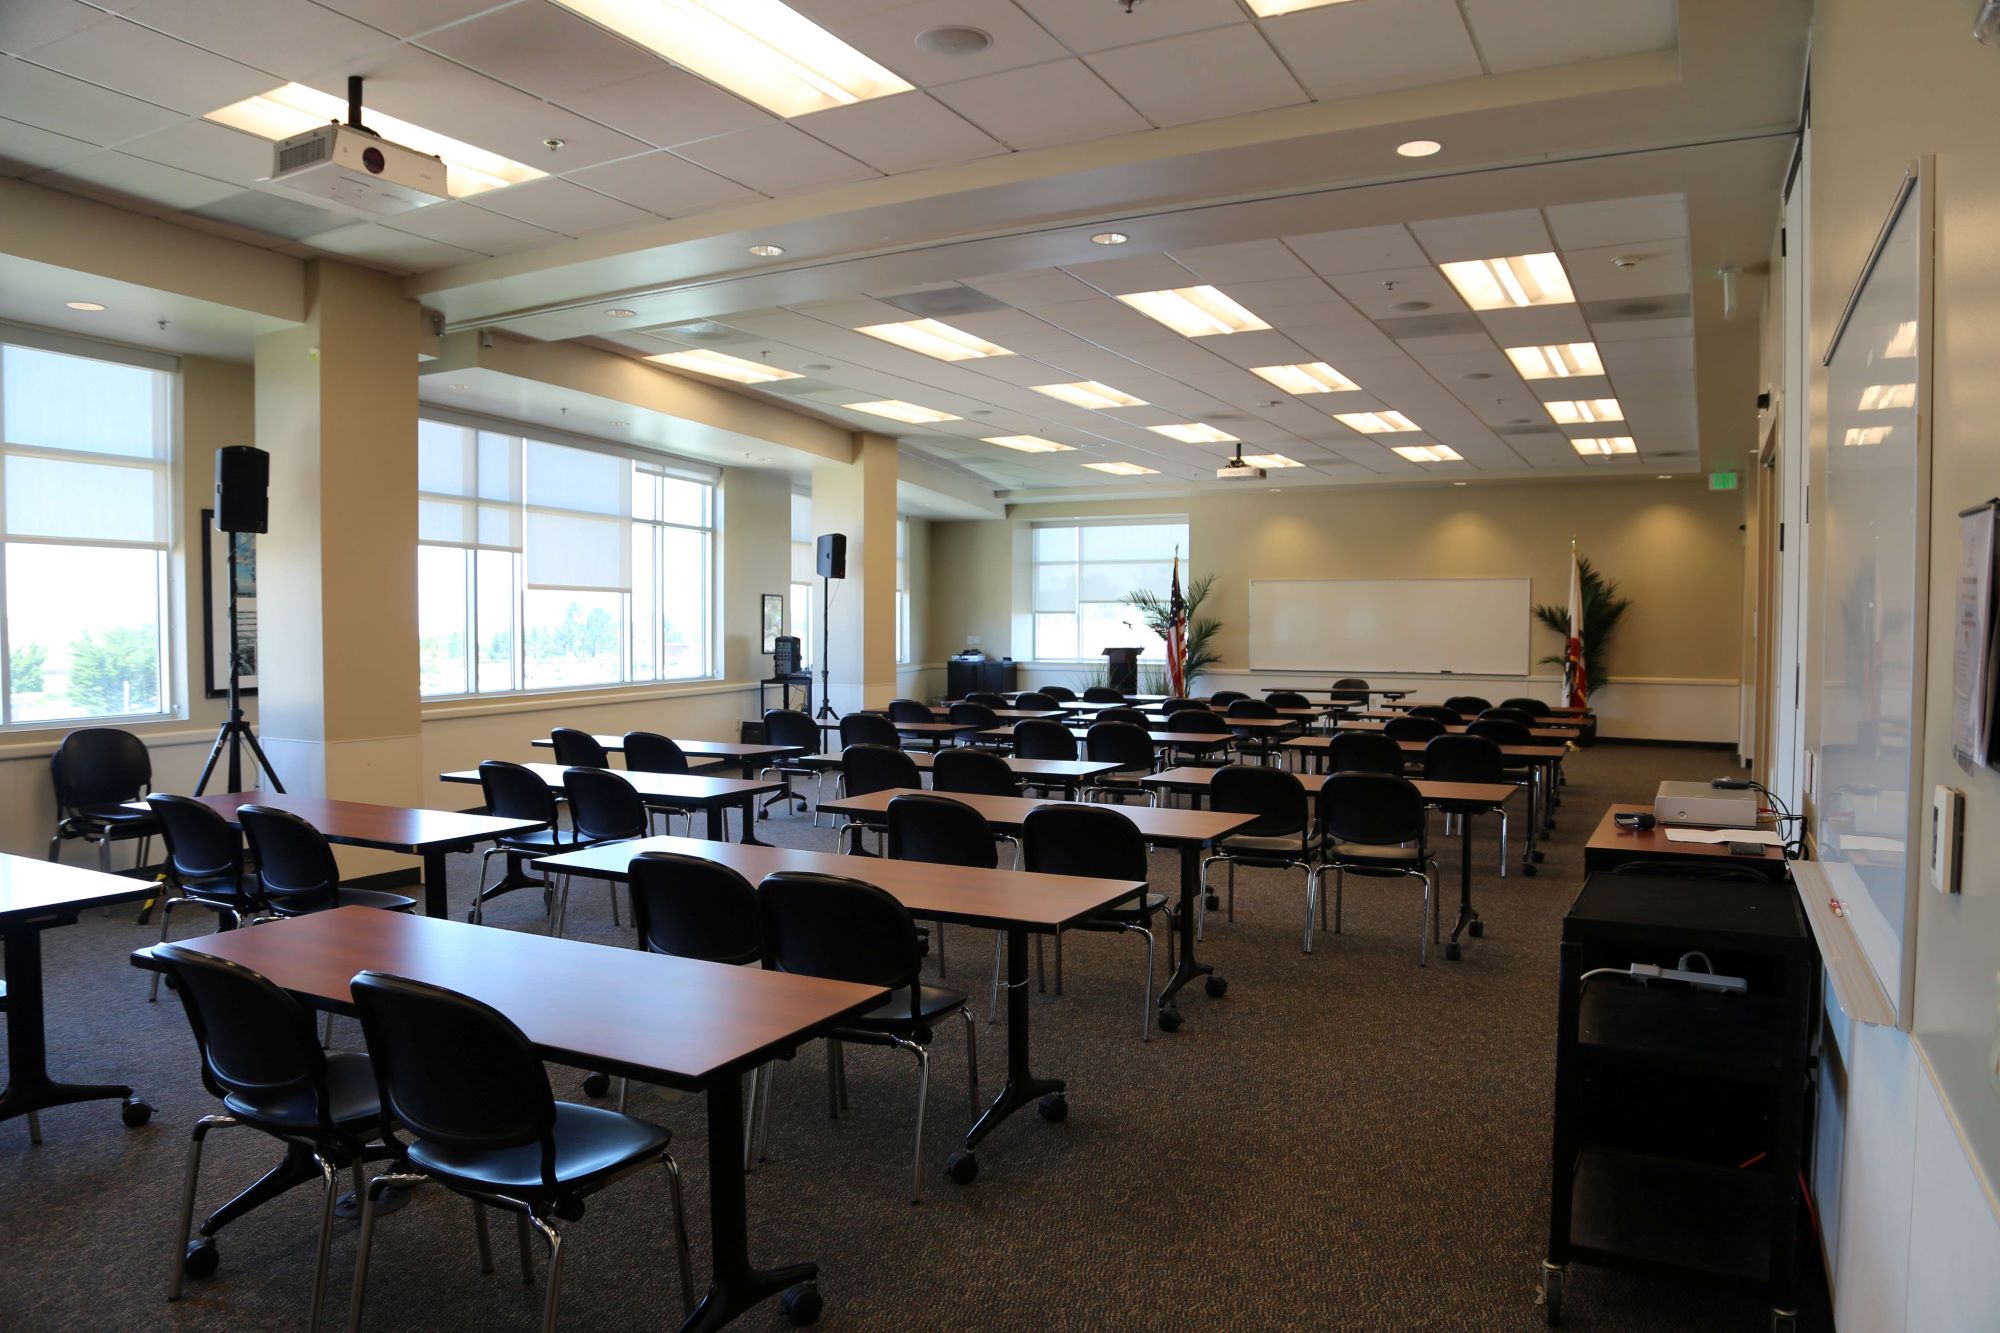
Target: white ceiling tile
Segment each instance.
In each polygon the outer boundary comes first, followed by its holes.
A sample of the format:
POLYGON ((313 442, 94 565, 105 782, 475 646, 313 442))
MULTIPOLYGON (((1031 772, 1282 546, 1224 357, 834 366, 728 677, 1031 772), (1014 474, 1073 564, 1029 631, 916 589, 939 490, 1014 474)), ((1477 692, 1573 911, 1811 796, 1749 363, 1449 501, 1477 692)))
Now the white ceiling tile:
POLYGON ((107 20, 109 16, 102 10, 75 0, 7 0, 6 5, 0 5, 0 51, 20 55, 28 54, 47 44, 107 20))
POLYGON ((515 4, 436 31, 420 39, 423 46, 503 82, 545 98, 556 100, 657 71, 664 64, 658 56, 630 43, 555 3, 515 4))
POLYGON ((1274 330, 1248 332, 1204 338, 1199 341, 1220 357, 1240 367, 1300 364, 1317 359, 1306 354, 1304 349, 1279 332, 1274 330))
POLYGON ((1041 309, 1042 316, 1059 327, 1078 333, 1095 342, 1123 339, 1130 342, 1159 341, 1182 336, 1124 305, 1107 297, 1095 301, 1073 302, 1041 309))
POLYGON ((1151 125, 1081 60, 1067 59, 938 86, 933 94, 990 135, 1015 148, 1043 147, 1147 130, 1151 125))
POLYGON ((677 149, 679 155, 771 196, 783 196, 830 185, 875 177, 880 173, 787 124, 778 123, 706 139, 677 149))
POLYGON ((1289 280, 1239 281, 1226 283, 1227 293, 1275 326, 1328 323, 1343 319, 1360 320, 1361 316, 1321 278, 1308 274, 1301 278, 1289 280))
POLYGON ((61 166, 99 152, 96 145, 16 121, 0 119, 0 173, 19 175, 61 166))
POLYGON ((1033 308, 1078 300, 1097 299, 1101 294, 1095 288, 1058 269, 1044 269, 1014 274, 977 276, 964 279, 964 284, 1016 307, 1033 308))
POLYGON ((790 7, 823 26, 907 4, 910 0, 787 0, 790 7))
POLYGON ((269 89, 275 81, 269 73, 234 62, 125 20, 95 25, 37 49, 34 63, 188 114, 199 114, 269 89))
POLYGON ((407 271, 423 271, 476 260, 481 256, 472 251, 393 230, 378 223, 361 223, 305 238, 303 243, 316 249, 373 261, 407 271))
POLYGON ((1685 197, 1677 193, 1552 206, 1544 210, 1555 239, 1566 249, 1582 249, 1688 236, 1685 197))
MULTIPOLYGON (((1628 376, 1646 372, 1672 370, 1691 371, 1694 367, 1694 346, 1691 337, 1637 339, 1608 343, 1600 349, 1605 366, 1615 383, 1621 383, 1628 376)), ((1570 381, 1550 381, 1565 384, 1570 381)))
POLYGON ((259 0, 252 5, 236 0, 128 0, 119 7, 129 20, 291 81, 354 59, 392 44, 394 37, 307 0, 259 0))
POLYGON ((1462 0, 1462 7, 1489 72, 1501 73, 1673 48, 1677 37, 1674 0, 1621 0, 1616 4, 1598 0, 1462 0))
POLYGON ((113 144, 157 130, 182 119, 178 113, 12 57, 0 61, 0 116, 99 145, 113 144))
POLYGON ((1170 256, 1178 263, 1199 275, 1204 282, 1212 284, 1287 281, 1312 278, 1312 271, 1295 254, 1274 239, 1252 242, 1177 249, 1170 256))
POLYGON ((1364 272, 1420 266, 1429 262, 1423 250, 1401 224, 1323 232, 1282 238, 1314 271, 1324 275, 1364 272))
MULTIPOLYGON (((1287 335, 1314 355, 1315 359, 1324 359, 1345 373, 1348 361, 1357 358, 1370 358, 1393 354, 1397 351, 1394 342, 1369 323, 1363 321, 1333 323, 1317 326, 1306 325, 1287 327, 1287 335)), ((1324 398, 1338 395, 1315 395, 1324 398)))
POLYGON ((963 117, 922 92, 915 91, 856 103, 796 118, 791 123, 799 129, 882 172, 890 174, 952 164, 1003 153, 1006 148, 967 122, 963 117))
POLYGON ((706 81, 676 68, 664 67, 649 73, 557 99, 580 113, 660 147, 671 147, 744 129, 776 123, 776 117, 706 81))
POLYGON ((1539 211, 1531 209, 1411 222, 1408 226, 1433 263, 1550 252, 1554 247, 1539 211))
POLYGON ((1085 53, 1248 21, 1244 10, 1233 0, 1149 0, 1128 11, 1117 4, 1080 3, 1076 0, 1017 0, 1018 4, 1073 52, 1085 53))
POLYGON ((185 120, 166 129, 119 145, 122 152, 221 180, 233 181, 245 188, 271 173, 273 162, 272 142, 203 120, 185 120))
POLYGON ((1197 276, 1165 255, 1136 255, 1125 257, 1064 265, 1063 271, 1109 295, 1172 289, 1198 285, 1197 276))
POLYGON ((95 195, 120 200, 131 200, 173 211, 192 209, 241 192, 242 187, 118 152, 106 152, 75 162, 59 170, 36 178, 36 182, 63 187, 82 186, 95 195))
POLYGON ((1495 342, 1504 347, 1551 344, 1590 340, 1591 335, 1580 308, 1574 304, 1478 311, 1478 317, 1495 342))
POLYGON ((826 28, 917 86, 929 87, 1062 58, 1069 52, 1010 0, 919 0, 915 3, 825 22, 826 28), (970 55, 935 54, 917 46, 918 35, 933 28, 953 26, 971 27, 989 34, 994 40, 986 49, 970 55))
POLYGON ((1660 319, 1633 318, 1599 322, 1590 326, 1591 337, 1600 345, 1600 352, 1605 345, 1617 342, 1667 337, 1693 338, 1693 320, 1685 315, 1660 319))
POLYGON ((452 201, 410 211, 385 220, 385 226, 417 236, 489 255, 504 254, 559 239, 554 233, 486 210, 472 203, 452 201))
POLYGON ((477 197, 479 207, 554 232, 575 236, 641 221, 653 221, 652 213, 564 179, 552 177, 490 191, 477 197))
POLYGON ((1128 358, 1152 371, 1192 382, 1197 377, 1227 375, 1238 363, 1223 355, 1222 345, 1253 335, 1241 334, 1225 338, 1163 340, 1139 344, 1122 349, 1128 358))
POLYGON ((1690 289, 1690 273, 1684 240, 1669 240, 1566 251, 1563 258, 1576 299, 1587 302, 1635 297, 1686 294, 1690 289), (1614 260, 1637 260, 1631 267, 1620 268, 1614 260))
POLYGON ((374 27, 402 37, 413 36, 515 1, 511 0, 316 0, 327 7, 374 27))
POLYGON ((661 215, 675 217, 734 202, 758 197, 752 190, 667 152, 651 152, 569 173, 566 179, 661 215))
POLYGON ((1390 5, 1368 0, 1363 3, 1335 4, 1262 21, 1262 30, 1315 100, 1333 100, 1481 75, 1479 56, 1453 0, 1402 0, 1390 5))
POLYGON ((1302 103, 1310 99, 1253 26, 1245 24, 1099 52, 1087 59, 1093 70, 1157 126, 1184 124, 1302 103))
POLYGON ((1365 273, 1350 273, 1328 276, 1330 284, 1359 311, 1373 320, 1465 311, 1465 306, 1439 270, 1434 267, 1425 266, 1365 273), (1430 308, 1423 310, 1396 309, 1399 305, 1428 302, 1430 308))

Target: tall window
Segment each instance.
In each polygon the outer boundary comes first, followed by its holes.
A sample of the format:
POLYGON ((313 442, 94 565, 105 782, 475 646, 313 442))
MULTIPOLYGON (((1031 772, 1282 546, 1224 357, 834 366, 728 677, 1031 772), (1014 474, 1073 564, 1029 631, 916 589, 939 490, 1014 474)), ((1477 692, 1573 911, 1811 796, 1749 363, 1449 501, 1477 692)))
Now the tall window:
POLYGON ((714 507, 713 480, 665 463, 426 419, 419 423, 421 693, 428 696, 569 688, 695 678, 711 674, 714 507))
POLYGON ((899 517, 897 523, 896 574, 897 630, 897 663, 904 664, 911 662, 911 627, 910 598, 908 588, 908 518, 899 517))
POLYGON ((1165 661, 1164 641, 1148 629, 1124 599, 1134 590, 1150 590, 1164 597, 1169 591, 1175 549, 1181 551, 1184 581, 1187 577, 1188 527, 1184 521, 1139 520, 1122 522, 1037 525, 1032 529, 1030 581, 1034 622, 1034 652, 1037 660, 1078 661, 1098 657, 1106 646, 1142 646, 1142 660, 1165 661))
POLYGON ((802 665, 814 662, 817 649, 815 588, 816 552, 811 516, 811 500, 809 495, 794 493, 791 497, 791 563, 787 611, 788 632, 801 639, 802 665))
POLYGON ((173 374, 162 370, 10 344, 0 344, 0 565, 4 565, 4 690, 0 690, 0 722, 7 724, 160 714, 168 710, 164 617, 169 520, 173 374))

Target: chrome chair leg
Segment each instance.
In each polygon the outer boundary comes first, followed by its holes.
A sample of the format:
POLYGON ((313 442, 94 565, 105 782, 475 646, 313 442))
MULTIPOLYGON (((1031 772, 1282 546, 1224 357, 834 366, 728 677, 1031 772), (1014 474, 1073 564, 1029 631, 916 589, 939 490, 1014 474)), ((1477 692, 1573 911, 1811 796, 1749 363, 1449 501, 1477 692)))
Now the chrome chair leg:
POLYGON ((517 1255, 521 1270, 521 1280, 524 1285, 532 1285, 534 1281, 532 1234, 531 1220, 527 1212, 515 1212, 517 1255))
POLYGON ((1302 939, 1302 952, 1311 955, 1314 929, 1314 910, 1316 901, 1319 897, 1319 884, 1320 874, 1318 868, 1308 869, 1305 892, 1305 915, 1302 939))
POLYGON ((959 1011, 964 1024, 967 1049, 968 1071, 968 1097, 969 1107, 976 1120, 979 1113, 978 1082, 978 1049, 976 1023, 969 1006, 961 1005, 959 1011))
POLYGON ((323 1191, 322 1210, 315 1260, 308 1333, 317 1333, 321 1326, 336 1201, 340 1192, 341 1173, 339 1168, 320 1157, 318 1161, 323 1177, 323 1191))
MULTIPOLYGON (((159 941, 162 945, 167 942, 172 908, 181 900, 174 898, 168 891, 167 886, 163 885, 160 900, 161 925, 159 941)), ((161 983, 162 973, 156 970, 152 972, 149 989, 148 1003, 156 1003, 159 988, 161 983)))
POLYGON ((921 1202, 923 1174, 923 1137, 929 1075, 929 1055, 926 1047, 902 1038, 894 1038, 896 1045, 911 1052, 918 1062, 919 1077, 913 1151, 911 1203, 915 1205, 921 1202))
POLYGON ((360 1229, 348 1321, 348 1333, 359 1333, 364 1310, 367 1272, 377 1212, 376 1203, 384 1187, 413 1185, 422 1181, 422 1176, 392 1173, 372 1178, 360 1199, 360 1229))
POLYGON ((1144 936, 1146 948, 1146 972, 1145 983, 1142 989, 1142 1043, 1149 1042, 1154 1006, 1153 999, 1155 948, 1155 939, 1152 931, 1148 927, 1134 923, 1125 923, 1122 929, 1144 936))
POLYGON ((676 1254, 683 1315, 691 1314, 695 1305, 695 1295, 690 1243, 686 1225, 683 1187, 680 1169, 676 1160, 670 1153, 662 1152, 661 1162, 667 1173, 673 1217, 676 1254))
POLYGON ((1435 909, 1432 881, 1430 875, 1420 875, 1424 886, 1423 902, 1425 915, 1431 928, 1427 931, 1420 931, 1420 967, 1427 967, 1428 949, 1436 930, 1437 915, 1435 909))
POLYGON ((549 1264, 544 1305, 543 1333, 555 1333, 556 1327, 564 1253, 562 1236, 552 1223, 540 1217, 530 1217, 530 1225, 543 1235, 549 1250, 549 1264))
POLYGON ((1508 814, 1504 806, 1500 810, 1499 867, 1499 874, 1502 878, 1507 876, 1509 859, 1507 850, 1509 833, 1508 814))
POLYGON ((994 931, 994 953, 987 1020, 989 1026, 993 1025, 997 1019, 999 995, 1003 963, 1004 932, 994 931))
POLYGON ((763 1101, 758 1113, 758 1122, 755 1138, 757 1160, 761 1162, 768 1159, 769 1118, 776 1070, 779 1062, 774 1060, 765 1066, 762 1091, 763 1101))
POLYGON ((490 1240, 485 1205, 477 1200, 471 1200, 474 1217, 474 1225, 481 1275, 490 1275, 493 1271, 490 1240))
MULTIPOLYGON (((175 1247, 171 1259, 171 1273, 167 1300, 177 1301, 182 1294, 184 1279, 184 1262, 190 1233, 202 1152, 206 1135, 211 1129, 237 1126, 240 1122, 233 1116, 217 1114, 202 1117, 194 1126, 185 1170, 181 1213, 175 1247)), ((40 1143, 39 1134, 31 1119, 32 1142, 40 1143)))

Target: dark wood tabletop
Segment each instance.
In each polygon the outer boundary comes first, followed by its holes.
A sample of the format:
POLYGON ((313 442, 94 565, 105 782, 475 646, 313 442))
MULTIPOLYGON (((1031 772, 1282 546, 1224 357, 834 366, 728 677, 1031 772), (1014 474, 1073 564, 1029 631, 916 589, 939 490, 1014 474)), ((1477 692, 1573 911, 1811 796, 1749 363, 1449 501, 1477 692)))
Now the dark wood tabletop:
MULTIPOLYGON (((1500 749, 1504 757, 1542 762, 1554 762, 1562 759, 1570 753, 1566 746, 1531 745, 1527 746, 1501 745, 1500 749)), ((1334 740, 1334 736, 1318 735, 1295 738, 1281 743, 1281 748, 1311 752, 1328 750, 1334 740)), ((1427 741, 1405 739, 1397 743, 1406 754, 1421 754, 1427 746, 1427 741)))
MULTIPOLYGON (((997 718, 1004 720, 1054 719, 1063 716, 1062 709, 1048 710, 1025 710, 1009 708, 997 708, 992 710, 997 718)), ((931 711, 934 716, 947 719, 950 711, 950 704, 931 705, 931 711)), ((860 711, 886 716, 887 709, 868 709, 860 711)))
MULTIPOLYGON (((1173 745, 1188 748, 1227 746, 1237 739, 1231 734, 1200 732, 1175 732, 1149 729, 1148 733, 1155 745, 1173 745)), ((978 733, 981 737, 1000 738, 1011 738, 1015 731, 1011 725, 983 730, 978 733)), ((1088 728, 1070 727, 1071 734, 1081 739, 1087 736, 1088 728)))
MULTIPOLYGON (((683 754, 691 758, 707 758, 742 763, 786 756, 800 752, 800 747, 774 745, 763 743, 748 743, 672 738, 683 754)), ((594 734, 593 739, 609 753, 623 753, 623 734, 594 734)), ((535 737, 531 743, 535 748, 554 748, 551 737, 535 737)))
POLYGON ((73 915, 81 908, 137 900, 160 891, 152 882, 11 854, 0 854, 0 925, 55 914, 73 915))
MULTIPOLYGON (((609 770, 629 783, 643 797, 650 801, 671 802, 696 808, 740 802, 746 798, 782 790, 785 784, 780 780, 752 780, 714 777, 692 774, 663 774, 614 769, 609 770)), ((536 773, 552 790, 559 791, 563 788, 565 767, 557 764, 531 763, 523 766, 536 773)), ((439 781, 478 785, 479 771, 473 769, 440 773, 439 781)))
MULTIPOLYGON (((347 907, 180 942, 183 946, 243 964, 317 1006, 351 1013, 350 979, 359 971, 374 970, 450 988, 492 1005, 520 1026, 546 1059, 574 1066, 625 1074, 687 1088, 699 1087, 720 1073, 761 1063, 832 1020, 878 1003, 887 992, 875 987, 728 965, 360 907, 347 907)), ((145 966, 150 950, 139 950, 133 962, 145 966)))
MULTIPOLYGON (((1101 761, 1023 759, 1010 756, 1000 756, 1014 774, 1023 778, 1044 777, 1059 780, 1077 781, 1114 770, 1119 766, 1114 763, 1101 761)), ((805 765, 828 770, 840 770, 844 764, 844 753, 830 751, 802 757, 799 762, 805 765)), ((936 751, 905 751, 920 771, 929 771, 935 766, 936 751)))
POLYGON ((1624 859, 1679 859, 1758 863, 1781 867, 1785 859, 1780 847, 1761 847, 1759 854, 1739 856, 1730 852, 1726 844, 1676 842, 1667 837, 1666 826, 1658 824, 1647 830, 1624 829, 1616 824, 1615 816, 1621 813, 1654 813, 1651 804, 1613 804, 1608 807, 1585 845, 1586 869, 1602 868, 1624 859))
MULTIPOLYGON (((1148 841, 1163 845, 1203 844, 1218 839, 1255 820, 1255 815, 1126 805, 1106 805, 1128 818, 1148 841)), ((950 793, 951 797, 974 808, 997 831, 1019 830, 1029 811, 1046 806, 1072 804, 1056 800, 950 793)), ((907 789, 890 789, 820 802, 823 812, 865 817, 880 823, 892 798, 908 793, 907 789)))
POLYGON ((461 847, 543 827, 539 822, 422 808, 400 807, 262 790, 197 797, 233 824, 239 824, 236 812, 243 805, 261 805, 287 811, 309 822, 331 843, 421 854, 428 850, 461 847))
POLYGON ((731 866, 754 885, 767 875, 783 871, 821 873, 862 880, 892 894, 918 918, 937 919, 999 929, 1017 927, 1048 934, 1143 891, 1144 883, 934 864, 672 837, 655 837, 621 843, 600 845, 541 859, 534 864, 543 872, 625 880, 632 857, 646 851, 676 852, 731 866))
MULTIPOLYGON (((1528 730, 1531 737, 1542 740, 1555 741, 1577 740, 1580 736, 1581 728, 1573 726, 1530 725, 1528 730)), ((1391 718, 1373 718, 1365 716, 1335 723, 1335 729, 1342 731, 1383 731, 1391 718)), ((1446 732, 1450 734, 1466 734, 1469 723, 1444 724, 1446 732)))
MULTIPOLYGON (((1434 804, 1461 804, 1488 807, 1500 805, 1519 793, 1522 788, 1512 783, 1468 783, 1412 779, 1414 785, 1427 802, 1434 804)), ((1206 794, 1219 768, 1203 766, 1189 766, 1168 769, 1141 779, 1143 784, 1168 790, 1206 794)), ((1313 787, 1306 779, 1309 793, 1313 787)))
MULTIPOLYGON (((1569 717, 1586 720, 1594 716, 1590 709, 1556 705, 1545 705, 1545 716, 1569 717)), ((1405 698, 1393 704, 1384 706, 1394 711, 1403 712, 1420 707, 1444 707, 1441 701, 1428 703, 1424 701, 1405 698)), ((1460 716, 1472 716, 1466 714, 1460 716)))
POLYGON ((899 733, 917 736, 950 736, 979 730, 978 724, 969 723, 932 722, 895 722, 893 724, 899 733))

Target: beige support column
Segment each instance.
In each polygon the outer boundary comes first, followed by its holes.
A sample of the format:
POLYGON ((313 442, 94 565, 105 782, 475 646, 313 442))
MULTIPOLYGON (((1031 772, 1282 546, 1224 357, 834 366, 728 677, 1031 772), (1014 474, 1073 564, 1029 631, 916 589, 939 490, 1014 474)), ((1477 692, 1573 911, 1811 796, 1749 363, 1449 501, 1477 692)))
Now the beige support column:
MULTIPOLYGON (((256 441, 271 454, 270 531, 258 539, 259 713, 261 738, 286 791, 389 803, 414 803, 419 789, 420 740, 416 550, 417 321, 414 305, 388 275, 320 259, 307 265, 307 322, 293 329, 258 338, 255 351, 256 441)), ((342 855, 350 874, 395 863, 342 855)))
MULTIPOLYGON (((896 694, 896 598, 897 446, 894 439, 870 433, 857 433, 851 463, 816 463, 813 468, 812 513, 814 536, 837 532, 847 535, 847 578, 834 583, 828 620, 831 700, 838 711, 882 706, 896 694)), ((819 645, 813 647, 816 672, 819 645)))

